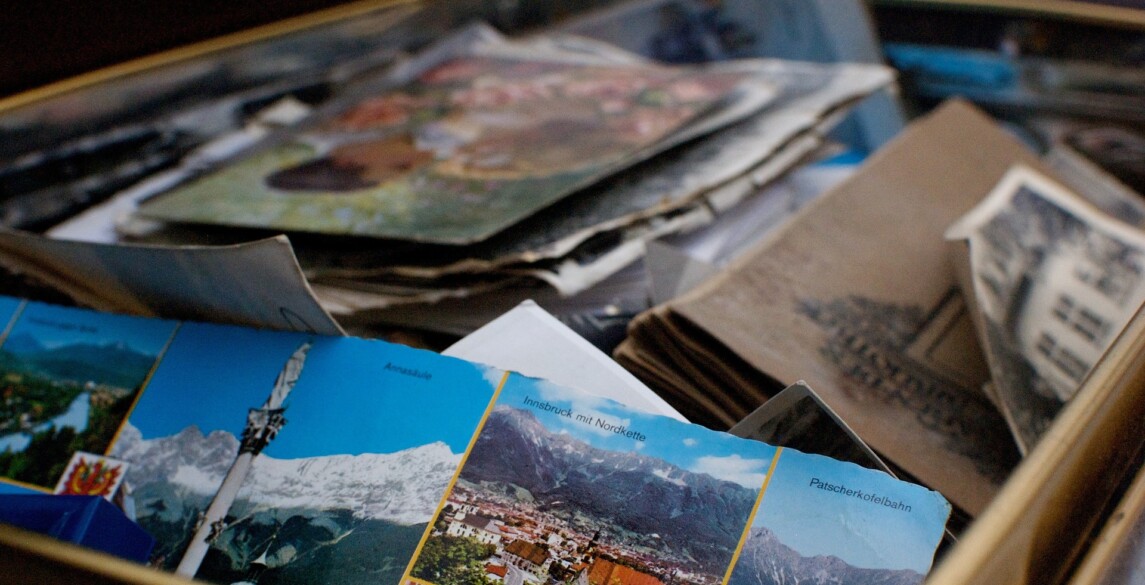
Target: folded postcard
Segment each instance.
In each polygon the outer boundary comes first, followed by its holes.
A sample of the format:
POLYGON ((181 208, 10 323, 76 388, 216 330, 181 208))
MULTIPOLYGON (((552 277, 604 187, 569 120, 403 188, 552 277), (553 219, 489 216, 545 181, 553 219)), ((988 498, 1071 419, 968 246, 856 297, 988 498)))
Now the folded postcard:
POLYGON ((878 469, 895 477, 895 472, 803 381, 798 381, 774 396, 734 426, 728 432, 736 436, 755 439, 776 446, 792 447, 804 452, 825 455, 843 461, 849 461, 870 469, 878 469))
POLYGON ((1015 165, 1000 181, 987 198, 951 225, 945 236, 955 244, 955 257, 967 295, 973 301, 975 322, 990 367, 993 396, 1024 453, 1032 449, 1059 412, 1145 300, 1145 232, 1114 219, 1062 185, 1025 165, 1015 165))
POLYGON ((626 407, 605 398, 439 354, 371 340, 122 316, 0 297, 5 326, 0 350, 5 401, 0 426, 0 492, 99 493, 115 503, 157 540, 152 565, 209 582, 491 584, 556 583, 731 584, 783 583, 826 577, 846 582, 921 583, 930 566, 951 506, 932 491, 856 465, 737 437, 626 407))
POLYGON ((290 241, 283 235, 234 245, 216 246, 168 246, 135 244, 119 245, 51 238, 28 232, 0 228, 0 266, 40 280, 79 304, 100 310, 179 319, 202 320, 254 327, 332 334, 343 333, 339 324, 318 301, 300 267, 290 241))
POLYGON ((458 244, 480 241, 578 189, 664 149, 756 111, 777 93, 770 84, 752 80, 752 69, 733 63, 701 67, 662 66, 648 62, 599 63, 547 56, 468 29, 390 73, 381 84, 334 104, 299 131, 288 133, 215 172, 142 204, 140 214, 151 219, 458 244))

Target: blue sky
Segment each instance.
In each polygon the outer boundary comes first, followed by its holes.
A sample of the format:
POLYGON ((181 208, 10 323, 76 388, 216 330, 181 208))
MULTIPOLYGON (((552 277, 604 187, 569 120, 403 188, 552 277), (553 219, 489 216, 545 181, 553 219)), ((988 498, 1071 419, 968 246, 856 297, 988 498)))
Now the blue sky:
POLYGON ((263 453, 285 459, 337 454, 389 453, 438 441, 446 442, 455 453, 463 453, 494 392, 493 376, 480 367, 429 352, 376 341, 188 323, 183 325, 130 418, 146 439, 172 435, 194 423, 205 433, 219 428, 240 436, 248 409, 264 404, 279 371, 302 342, 314 340, 298 381, 287 400, 286 425, 263 453), (388 363, 429 373, 433 379, 427 381, 385 370, 388 363))
POLYGON ((688 470, 705 473, 755 489, 761 486, 775 449, 763 443, 743 440, 724 433, 717 433, 696 425, 688 425, 667 417, 652 415, 632 410, 610 400, 570 390, 545 381, 514 375, 506 384, 497 404, 531 410, 551 431, 567 433, 598 448, 617 451, 636 450, 645 455, 661 459, 688 470), (613 433, 591 424, 554 415, 525 406, 524 397, 545 402, 561 408, 571 408, 573 413, 594 419, 602 418, 612 424, 621 425, 644 435, 648 439, 642 442, 613 433))
MULTIPOLYGON (((100 344, 114 341, 126 343, 132 349, 150 355, 158 355, 177 326, 177 322, 96 312, 82 309, 35 303, 28 303, 9 332, 9 337, 25 333, 33 335, 38 342, 49 348, 75 343, 93 343, 100 344)), ((10 298, 0 301, 0 310, 7 320, 15 308, 10 298)))
POLYGON ((23 301, 12 297, 0 296, 0 320, 4 323, 3 328, 6 329, 9 325, 14 312, 19 308, 23 301))
POLYGON ((780 457, 772 480, 758 510, 755 522, 772 530, 779 539, 805 556, 834 555, 855 566, 867 568, 910 569, 926 574, 949 512, 948 504, 936 493, 921 487, 900 482, 886 474, 824 457, 785 449, 780 457), (811 478, 888 497, 912 507, 909 513, 874 504, 854 497, 810 487, 811 478))
MULTIPOLYGON (((834 555, 856 566, 868 568, 913 569, 925 574, 949 510, 938 494, 899 482, 885 474, 822 457, 784 449, 754 521, 770 528, 781 541, 808 557, 819 554, 834 555), (888 496, 913 506, 910 514, 853 498, 808 487, 811 476, 888 496), (931 541, 917 535, 933 536, 931 541)), ((671 419, 630 410, 612 401, 563 388, 544 381, 513 375, 498 398, 498 404, 531 410, 551 431, 567 433, 598 448, 613 450, 634 450, 696 472, 701 472, 755 489, 762 487, 775 447, 671 419), (525 396, 594 419, 600 417, 643 434, 647 440, 642 442, 610 433, 595 426, 524 405, 525 396)))

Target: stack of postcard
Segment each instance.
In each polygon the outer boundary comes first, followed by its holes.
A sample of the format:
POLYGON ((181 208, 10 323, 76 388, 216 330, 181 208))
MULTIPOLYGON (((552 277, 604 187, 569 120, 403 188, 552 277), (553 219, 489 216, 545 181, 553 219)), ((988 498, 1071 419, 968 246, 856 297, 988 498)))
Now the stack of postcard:
POLYGON ((236 241, 268 233, 287 232, 316 294, 333 314, 344 319, 367 310, 467 296, 524 282, 549 285, 567 296, 583 291, 641 257, 648 240, 705 225, 789 169, 815 155, 828 131, 857 101, 892 82, 891 70, 878 65, 826 65, 759 59, 724 61, 701 66, 666 66, 594 41, 556 34, 511 41, 480 25, 464 30, 400 64, 375 81, 358 85, 300 123, 144 202, 122 229, 127 237, 152 242, 236 241))
POLYGON ((942 493, 969 518, 981 513, 1023 455, 1029 452, 1145 299, 1140 202, 1101 188, 1087 201, 1051 179, 1054 169, 984 114, 963 102, 951 101, 917 122, 869 159, 854 175, 820 198, 729 268, 691 292, 638 315, 615 356, 691 420, 719 428, 734 426, 787 385, 805 379, 855 432, 893 467, 942 493))
POLYGON ((804 379, 871 447, 898 468, 940 492, 971 517, 984 509, 1020 457, 1004 420, 981 388, 989 376, 943 235, 946 229, 984 197, 1015 161, 1042 168, 1034 154, 981 113, 965 103, 954 102, 921 119, 873 156, 849 179, 805 208, 798 216, 732 266, 689 293, 638 316, 615 357, 693 421, 721 429, 734 425, 785 386, 804 379))
POLYGON ((0 483, 5 492, 93 493, 106 496, 155 538, 152 565, 211 582, 484 584, 747 583, 833 582, 920 584, 929 570, 951 506, 937 493, 861 466, 754 441, 637 410, 598 396, 455 358, 378 341, 122 316, 2 297, 0 355, 5 388, 0 483))

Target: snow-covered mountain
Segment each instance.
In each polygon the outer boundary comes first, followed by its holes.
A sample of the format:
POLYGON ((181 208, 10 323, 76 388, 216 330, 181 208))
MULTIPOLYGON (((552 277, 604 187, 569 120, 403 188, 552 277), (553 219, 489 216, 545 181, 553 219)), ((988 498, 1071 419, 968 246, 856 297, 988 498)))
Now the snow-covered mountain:
POLYGON ((490 415, 466 463, 460 478, 474 484, 511 485, 526 490, 534 501, 542 505, 563 502, 552 514, 576 513, 577 522, 590 523, 616 541, 635 535, 656 535, 657 547, 679 559, 695 559, 698 566, 715 573, 723 570, 730 561, 759 491, 678 467, 663 460, 630 451, 610 451, 597 448, 570 435, 549 431, 530 411, 498 405, 490 415))
POLYGON ((820 555, 806 558, 784 544, 767 527, 753 527, 747 541, 744 545, 737 565, 729 581, 729 585, 919 585, 926 576, 910 570, 865 569, 852 566, 837 557, 820 555))
MULTIPOLYGON (((256 457, 251 471, 239 494, 239 499, 283 509, 298 508, 320 510, 344 509, 361 518, 382 520, 407 525, 429 522, 461 459, 443 443, 438 442, 389 454, 336 455, 301 459, 277 459, 262 455, 256 457)), ((128 423, 116 444, 112 456, 132 463, 126 479, 138 488, 157 482, 167 482, 194 493, 209 496, 215 492, 237 454, 239 442, 231 433, 216 431, 204 436, 197 427, 191 426, 172 436, 143 440, 138 430, 128 423)))

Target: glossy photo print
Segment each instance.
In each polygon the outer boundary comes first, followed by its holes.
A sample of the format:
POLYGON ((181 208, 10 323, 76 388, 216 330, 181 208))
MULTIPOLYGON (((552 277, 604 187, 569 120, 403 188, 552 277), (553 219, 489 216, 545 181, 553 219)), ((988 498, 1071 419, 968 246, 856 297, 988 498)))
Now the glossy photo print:
POLYGON ((549 580, 606 585, 614 583, 718 585, 723 579, 752 513, 776 449, 763 443, 743 440, 667 417, 643 414, 606 399, 564 388, 545 381, 513 375, 507 380, 413 566, 407 584, 455 585, 493 582, 504 576, 505 582, 545 583, 549 580))
POLYGON ((397 583, 492 398, 500 373, 467 362, 377 341, 277 332, 189 323, 183 327, 111 453, 131 465, 127 475, 138 523, 157 540, 152 563, 178 574, 216 583, 256 580, 281 583, 397 583), (235 348, 243 348, 241 360, 234 359, 235 348))
POLYGON ((0 477, 3 481, 51 492, 66 470, 75 451, 105 454, 136 401, 178 326, 176 322, 93 312, 81 309, 26 302, 11 314, 0 348, 0 394, 0 477))
POLYGON ((651 65, 597 65, 493 56, 466 56, 444 60, 397 88, 360 98, 321 117, 306 129, 199 180, 142 205, 141 214, 163 220, 460 244, 480 241, 583 186, 647 156, 668 144, 667 139, 731 97, 746 74, 741 71, 666 67, 651 65))

